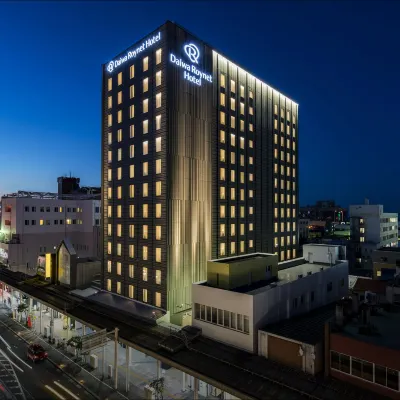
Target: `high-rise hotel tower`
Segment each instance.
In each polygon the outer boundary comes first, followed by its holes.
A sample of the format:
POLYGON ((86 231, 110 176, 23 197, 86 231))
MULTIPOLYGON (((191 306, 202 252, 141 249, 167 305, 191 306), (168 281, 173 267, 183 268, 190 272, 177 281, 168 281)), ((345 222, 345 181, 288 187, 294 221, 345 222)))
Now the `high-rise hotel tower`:
POLYGON ((298 195, 298 105, 288 98, 252 75, 176 24, 168 21, 103 66, 102 97, 102 164, 104 251, 103 283, 105 289, 168 310, 173 317, 191 307, 191 283, 206 279, 206 260, 259 252, 277 253, 281 261, 296 258, 298 195))

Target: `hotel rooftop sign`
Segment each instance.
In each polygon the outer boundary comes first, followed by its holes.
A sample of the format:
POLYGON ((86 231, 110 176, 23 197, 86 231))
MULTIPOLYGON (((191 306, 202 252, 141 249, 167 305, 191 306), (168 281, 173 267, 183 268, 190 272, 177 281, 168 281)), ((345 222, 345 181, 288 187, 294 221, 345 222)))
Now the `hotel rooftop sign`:
POLYGON ((161 37, 161 32, 159 32, 151 38, 144 40, 142 44, 135 48, 128 50, 125 55, 122 56, 107 63, 106 69, 110 74, 121 65, 127 61, 136 58, 138 54, 142 53, 144 51, 148 48, 152 46, 156 43, 160 41, 161 37))

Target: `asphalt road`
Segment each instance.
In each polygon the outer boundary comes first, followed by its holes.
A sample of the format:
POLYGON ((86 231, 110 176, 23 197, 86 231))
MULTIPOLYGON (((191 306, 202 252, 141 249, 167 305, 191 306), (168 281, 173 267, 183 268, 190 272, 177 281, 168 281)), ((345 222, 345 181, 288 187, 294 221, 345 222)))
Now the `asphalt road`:
POLYGON ((26 359, 27 344, 18 336, 16 335, 0 322, 0 336, 3 340, 0 339, 0 348, 6 353, 10 360, 16 364, 19 368, 14 368, 17 374, 20 383, 24 390, 27 400, 35 399, 82 400, 93 400, 93 397, 89 394, 79 385, 72 380, 54 365, 49 361, 44 361, 33 364, 32 361, 26 359), (11 349, 7 349, 9 345, 11 349))

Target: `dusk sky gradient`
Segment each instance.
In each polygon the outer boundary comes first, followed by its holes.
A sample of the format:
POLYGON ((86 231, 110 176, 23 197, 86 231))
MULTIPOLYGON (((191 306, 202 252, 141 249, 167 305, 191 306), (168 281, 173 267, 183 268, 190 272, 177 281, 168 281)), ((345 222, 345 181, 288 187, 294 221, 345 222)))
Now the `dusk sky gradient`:
POLYGON ((400 38, 400 1, 361 2, 296 0, 291 2, 279 1, 147 2, 50 2, 0 2, 0 75, 2 79, 0 105, 0 157, 2 169, 0 180, 0 194, 19 190, 56 191, 56 177, 71 173, 80 177, 83 185, 100 185, 101 65, 169 19, 180 24, 265 82, 299 103, 299 141, 300 205, 310 204, 319 199, 333 199, 343 206, 362 202, 367 196, 371 203, 383 203, 387 212, 400 212, 400 186, 397 179, 397 158, 399 150, 400 38))

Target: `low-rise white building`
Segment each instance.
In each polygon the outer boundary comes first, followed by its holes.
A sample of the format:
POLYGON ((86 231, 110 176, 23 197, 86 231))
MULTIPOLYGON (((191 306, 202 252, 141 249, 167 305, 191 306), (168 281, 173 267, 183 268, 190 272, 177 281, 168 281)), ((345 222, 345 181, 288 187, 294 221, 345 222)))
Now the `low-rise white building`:
POLYGON ((332 264, 315 261, 309 263, 304 258, 300 258, 279 264, 275 254, 254 253, 244 256, 232 257, 209 261, 207 267, 207 281, 194 283, 192 288, 193 314, 193 325, 202 329, 203 335, 239 348, 252 352, 257 352, 258 346, 258 330, 263 326, 307 312, 311 310, 336 301, 348 293, 348 262, 336 259, 332 264))
POLYGON ((363 205, 350 205, 350 221, 352 246, 352 250, 349 258, 351 267, 367 268, 372 270, 372 265, 371 256, 373 251, 382 247, 397 247, 398 243, 398 213, 384 213, 383 205, 370 205, 367 199, 363 205))
POLYGON ((2 197, 1 202, 2 207, 0 241, 0 262, 8 265, 13 269, 17 269, 29 273, 35 273, 37 265, 38 256, 53 251, 63 239, 68 238, 73 245, 79 257, 96 257, 101 258, 101 200, 91 198, 94 196, 80 195, 75 195, 68 199, 59 198, 57 194, 47 193, 37 193, 18 192, 18 193, 2 197))

